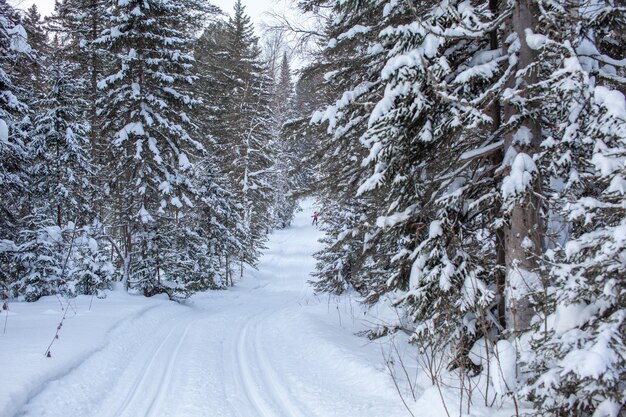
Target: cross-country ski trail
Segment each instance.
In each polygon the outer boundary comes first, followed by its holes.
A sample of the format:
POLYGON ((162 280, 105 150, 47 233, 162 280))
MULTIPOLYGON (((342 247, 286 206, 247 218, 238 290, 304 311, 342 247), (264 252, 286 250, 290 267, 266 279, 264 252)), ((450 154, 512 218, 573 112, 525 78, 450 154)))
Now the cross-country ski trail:
MULTIPOLYGON (((40 352, 10 348, 20 335, 19 330, 8 331, 0 365, 9 374, 13 372, 18 382, 5 378, 0 384, 0 416, 103 417, 207 417, 211 416, 256 417, 381 417, 407 416, 390 377, 386 374, 379 345, 353 335, 355 318, 344 307, 340 308, 325 296, 316 296, 307 283, 315 262, 312 255, 319 247, 320 232, 311 224, 312 204, 306 201, 291 227, 272 234, 257 271, 249 271, 234 289, 196 295, 182 305, 159 299, 146 300, 114 292, 105 300, 97 300, 92 311, 87 312, 77 300, 77 316, 68 320, 51 358, 40 358, 40 352), (107 308, 116 310, 104 314, 107 308)), ((25 305, 16 307, 15 319, 11 316, 13 328, 22 329, 33 309, 25 305)), ((51 310, 44 310, 38 318, 43 321, 51 310)))

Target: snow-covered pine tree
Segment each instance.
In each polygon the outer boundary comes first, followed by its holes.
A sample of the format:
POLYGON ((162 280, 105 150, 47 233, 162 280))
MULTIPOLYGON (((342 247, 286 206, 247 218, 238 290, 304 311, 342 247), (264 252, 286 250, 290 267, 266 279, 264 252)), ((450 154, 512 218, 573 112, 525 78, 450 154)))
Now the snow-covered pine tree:
MULTIPOLYGON (((109 2, 102 0, 64 0, 56 2, 54 13, 45 20, 47 29, 56 39, 56 54, 73 64, 75 69, 73 76, 81 80, 81 86, 86 107, 82 110, 89 127, 90 147, 93 161, 100 163, 104 152, 102 148, 104 143, 101 139, 101 122, 98 115, 97 101, 101 94, 98 88, 98 82, 104 73, 112 58, 104 46, 96 42, 100 38, 102 30, 109 25, 109 2)), ((96 199, 103 198, 96 195, 96 199)))
POLYGON ((274 226, 271 214, 274 186, 271 181, 275 178, 274 155, 275 151, 272 134, 273 119, 271 109, 272 91, 272 79, 265 64, 261 60, 261 52, 258 46, 258 39, 254 34, 254 28, 241 0, 235 3, 233 16, 229 18, 226 28, 228 39, 229 65, 233 72, 230 103, 234 111, 225 117, 230 126, 232 138, 228 138, 233 154, 229 174, 236 185, 237 195, 243 211, 244 224, 250 230, 246 245, 252 256, 244 261, 252 264, 256 262, 254 252, 264 244, 266 235, 274 226))
POLYGON ((284 228, 290 224, 298 204, 292 196, 301 178, 297 169, 298 148, 289 142, 288 130, 284 130, 283 126, 295 115, 294 107, 294 92, 289 61, 285 50, 282 56, 278 78, 274 83, 272 110, 274 117, 273 143, 275 148, 273 154, 274 177, 272 181, 274 185, 272 209, 272 223, 278 227, 284 228))
POLYGON ((83 91, 79 80, 73 78, 74 66, 58 60, 48 63, 44 76, 48 90, 43 98, 34 103, 38 111, 33 123, 32 140, 28 145, 33 159, 29 171, 33 185, 34 203, 39 211, 48 213, 49 218, 59 227, 63 227, 68 221, 84 223, 90 220, 91 202, 90 204, 92 167, 87 124, 83 120, 81 112, 85 105, 79 94, 83 91))
POLYGON ((201 68, 211 69, 201 71, 201 85, 210 86, 211 94, 203 97, 207 112, 202 123, 215 142, 211 146, 215 151, 220 169, 227 177, 244 222, 241 226, 248 231, 245 235, 244 251, 238 256, 240 263, 255 264, 268 231, 274 226, 271 214, 276 173, 274 162, 275 149, 272 136, 274 122, 271 110, 272 86, 270 74, 261 59, 253 26, 241 1, 236 1, 233 15, 227 22, 219 22, 208 27, 196 45, 195 54, 201 68))
POLYGON ((173 287, 185 286, 170 252, 185 253, 189 248, 185 240, 178 237, 180 233, 186 233, 185 217, 193 210, 197 192, 193 177, 195 160, 205 152, 203 145, 194 138, 194 125, 189 116, 190 109, 200 102, 192 97, 191 88, 194 78, 191 72, 193 58, 190 54, 191 34, 207 8, 200 2, 181 0, 164 2, 155 0, 118 2, 111 10, 110 25, 96 42, 116 53, 118 65, 98 83, 103 95, 99 102, 103 119, 103 132, 107 140, 106 170, 113 221, 112 226, 118 230, 117 236, 119 261, 123 266, 125 283, 148 294, 168 290, 164 282, 170 281, 173 287))
POLYGON ((537 307, 538 317, 530 334, 532 350, 522 357, 532 382, 525 390, 533 401, 539 416, 618 416, 624 414, 624 386, 626 363, 624 276, 626 197, 626 101, 623 93, 626 83, 626 68, 624 51, 615 49, 615 45, 624 42, 623 28, 626 21, 626 13, 611 2, 598 2, 584 6, 572 3, 560 2, 540 10, 540 24, 526 32, 526 40, 542 64, 537 73, 538 81, 527 88, 533 96, 540 97, 544 136, 536 166, 548 178, 543 185, 550 215, 547 219, 548 232, 545 243, 551 248, 546 252, 544 266, 549 273, 544 295, 537 307))
POLYGON ((19 80, 15 80, 13 69, 18 59, 30 56, 30 50, 25 29, 20 25, 17 13, 5 0, 0 0, 0 184, 0 260, 0 284, 3 291, 7 291, 10 284, 19 279, 16 271, 17 265, 15 259, 17 248, 16 244, 23 218, 28 190, 28 179, 26 172, 28 159, 27 144, 27 117, 30 112, 28 105, 23 96, 19 80))
POLYGON ((368 154, 360 141, 366 127, 364 123, 371 106, 380 94, 377 81, 382 64, 376 49, 369 49, 383 24, 377 17, 382 11, 382 5, 376 2, 329 2, 306 2, 308 8, 332 7, 333 13, 327 35, 328 46, 309 72, 309 79, 315 81, 322 79, 323 85, 313 85, 322 97, 325 108, 313 115, 313 122, 324 124, 325 130, 317 130, 304 127, 301 132, 305 134, 305 140, 314 146, 310 151, 308 160, 316 163, 315 189, 321 203, 321 219, 329 230, 324 249, 316 255, 318 259, 318 289, 328 288, 338 293, 341 289, 354 287, 371 301, 377 300, 376 289, 384 286, 379 271, 362 267, 372 262, 371 254, 364 250, 369 226, 375 222, 372 209, 376 206, 374 193, 362 198, 356 196, 359 185, 365 178, 365 172, 360 163, 368 154), (324 259, 333 260, 327 267, 323 267, 324 259))

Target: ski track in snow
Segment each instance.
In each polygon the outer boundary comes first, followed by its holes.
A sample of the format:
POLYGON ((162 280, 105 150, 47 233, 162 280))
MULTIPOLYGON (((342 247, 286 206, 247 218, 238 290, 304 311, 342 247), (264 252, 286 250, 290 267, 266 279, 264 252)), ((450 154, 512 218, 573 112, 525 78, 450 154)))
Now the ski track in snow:
MULTIPOLYGON (((354 336, 337 321, 337 313, 313 293, 306 281, 314 267, 312 255, 319 247, 320 232, 309 224, 313 207, 310 202, 297 214, 293 227, 273 233, 257 271, 249 271, 244 280, 231 290, 196 295, 184 305, 156 300, 133 318, 113 325, 101 345, 86 358, 81 358, 67 371, 31 390, 28 401, 17 407, 14 416, 62 417, 205 417, 209 416, 248 417, 370 417, 407 415, 383 366, 379 347, 354 336)), ((0 410, 6 406, 0 393, 0 410)), ((60 340, 57 352, 63 353, 60 340)), ((99 305, 106 306, 106 299, 99 305)))
POLYGON ((185 341, 189 328, 193 322, 188 322, 182 330, 174 324, 158 346, 146 355, 144 364, 119 407, 110 409, 115 411, 109 415, 113 417, 132 416, 142 415, 147 417, 155 415, 155 410, 159 410, 164 394, 168 392, 173 370, 181 347, 185 341))

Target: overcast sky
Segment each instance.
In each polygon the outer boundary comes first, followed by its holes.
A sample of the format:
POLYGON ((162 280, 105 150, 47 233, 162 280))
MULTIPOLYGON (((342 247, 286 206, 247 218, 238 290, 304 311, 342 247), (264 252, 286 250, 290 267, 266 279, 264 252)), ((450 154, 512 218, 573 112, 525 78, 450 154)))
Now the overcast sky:
MULTIPOLYGON (((246 9, 246 13, 251 16, 257 32, 266 12, 274 10, 280 12, 286 8, 287 0, 242 0, 246 9)), ((26 9, 35 2, 43 16, 51 14, 54 8, 55 0, 10 0, 11 3, 21 8, 26 9)), ((213 4, 219 6, 226 14, 231 14, 236 0, 208 0, 213 4)))

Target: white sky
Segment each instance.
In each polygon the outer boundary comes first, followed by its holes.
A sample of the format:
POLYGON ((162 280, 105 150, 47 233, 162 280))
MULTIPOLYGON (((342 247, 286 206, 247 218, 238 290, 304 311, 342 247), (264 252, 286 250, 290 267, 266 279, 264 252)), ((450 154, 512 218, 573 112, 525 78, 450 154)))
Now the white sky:
MULTIPOLYGON (((280 15, 284 15, 288 16, 290 20, 299 21, 302 16, 301 12, 296 10, 295 0, 241 0, 245 7, 246 14, 250 16, 254 25, 257 36, 262 36, 262 22, 272 22, 273 19, 269 16, 269 12, 273 12, 280 15)), ((19 8, 26 9, 30 7, 33 3, 36 4, 41 14, 44 16, 50 15, 54 9, 55 0, 9 0, 10 3, 19 8)), ((226 15, 232 14, 234 6, 236 0, 207 0, 211 3, 221 8, 226 15)), ((306 63, 306 59, 299 56, 291 56, 292 69, 296 69, 300 68, 306 63)))
MULTIPOLYGON (((242 0, 247 14, 251 17, 256 30, 259 34, 260 25, 264 18, 267 20, 267 16, 264 16, 265 13, 273 10, 279 12, 285 10, 289 1, 285 0, 242 0)), ((20 8, 26 9, 35 3, 43 16, 51 14, 54 9, 55 0, 10 0, 11 3, 20 8)), ((236 0, 209 0, 209 2, 221 8, 226 14, 231 14, 236 0)))

